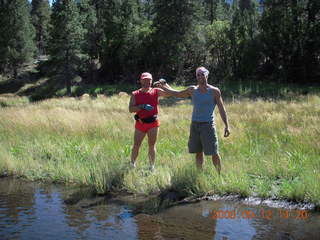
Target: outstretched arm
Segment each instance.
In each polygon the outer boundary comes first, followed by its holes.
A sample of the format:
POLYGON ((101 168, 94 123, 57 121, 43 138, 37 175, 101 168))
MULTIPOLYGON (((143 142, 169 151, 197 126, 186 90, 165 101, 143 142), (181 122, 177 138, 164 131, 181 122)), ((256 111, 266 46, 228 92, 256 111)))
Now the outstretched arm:
POLYGON ((221 95, 221 93, 219 89, 217 88, 215 89, 214 90, 214 97, 218 107, 221 118, 225 125, 224 133, 224 137, 228 137, 230 135, 230 131, 229 126, 227 114, 225 109, 221 95))
POLYGON ((170 96, 178 97, 183 98, 190 97, 194 88, 194 86, 191 86, 183 90, 176 90, 171 87, 168 83, 159 81, 155 83, 155 86, 159 87, 160 91, 159 92, 159 96, 169 97, 170 96))

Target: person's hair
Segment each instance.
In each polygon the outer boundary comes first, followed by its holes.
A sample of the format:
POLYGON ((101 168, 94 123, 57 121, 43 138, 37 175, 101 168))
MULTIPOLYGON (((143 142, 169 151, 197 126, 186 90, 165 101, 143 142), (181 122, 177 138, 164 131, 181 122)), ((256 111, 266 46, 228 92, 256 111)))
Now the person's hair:
POLYGON ((199 73, 201 73, 205 75, 207 78, 209 74, 209 70, 202 66, 201 66, 197 68, 196 71, 196 75, 199 73))

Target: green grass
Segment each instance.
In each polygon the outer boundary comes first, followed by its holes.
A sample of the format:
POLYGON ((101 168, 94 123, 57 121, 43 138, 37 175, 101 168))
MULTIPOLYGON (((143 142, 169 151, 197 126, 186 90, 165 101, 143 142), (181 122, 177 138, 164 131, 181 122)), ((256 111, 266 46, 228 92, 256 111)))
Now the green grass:
POLYGON ((0 175, 5 173, 34 180, 91 186, 98 193, 105 193, 111 190, 123 190, 135 193, 153 193, 170 189, 184 196, 199 195, 209 192, 219 194, 238 194, 242 196, 259 196, 263 198, 272 198, 311 202, 320 205, 320 189, 318 185, 320 181, 320 97, 316 95, 298 96, 290 100, 247 100, 227 101, 226 105, 232 133, 229 138, 222 138, 223 123, 216 111, 220 150, 222 158, 222 175, 218 176, 208 157, 202 172, 196 169, 193 155, 187 154, 187 143, 191 111, 190 100, 181 100, 167 99, 163 100, 160 112, 161 125, 157 145, 156 171, 152 172, 148 171, 147 144, 144 140, 137 162, 137 169, 130 169, 128 165, 133 138, 133 117, 128 112, 129 96, 115 96, 81 99, 69 98, 52 99, 30 104, 24 97, 5 97, 0 101, 5 102, 0 109, 0 175))

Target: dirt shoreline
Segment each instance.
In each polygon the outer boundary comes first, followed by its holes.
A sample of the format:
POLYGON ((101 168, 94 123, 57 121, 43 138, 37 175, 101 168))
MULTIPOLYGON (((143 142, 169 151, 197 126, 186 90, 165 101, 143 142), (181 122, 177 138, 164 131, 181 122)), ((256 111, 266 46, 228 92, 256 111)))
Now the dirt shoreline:
MULTIPOLYGON (((320 206, 309 202, 299 202, 291 200, 271 198, 265 199, 253 196, 243 197, 237 194, 219 195, 210 193, 210 192, 200 196, 181 196, 181 193, 170 190, 166 190, 162 192, 150 194, 138 193, 132 193, 125 190, 118 190, 110 191, 104 194, 96 194, 90 186, 75 186, 77 188, 83 189, 75 193, 71 199, 66 199, 65 203, 70 203, 74 201, 74 196, 77 200, 75 202, 80 202, 84 199, 91 199, 95 202, 98 198, 99 202, 103 199, 112 199, 131 202, 133 196, 137 201, 144 204, 147 202, 157 202, 157 210, 168 208, 179 205, 195 203, 201 201, 217 201, 238 202, 250 206, 262 206, 274 208, 282 208, 292 210, 296 209, 320 212, 320 206), (80 195, 83 198, 79 198, 80 195)), ((39 181, 31 181, 25 178, 12 176, 5 173, 0 174, 0 179, 7 178, 14 178, 26 181, 35 182, 39 181)), ((62 183, 46 182, 45 181, 40 183, 49 184, 67 185, 62 183)))

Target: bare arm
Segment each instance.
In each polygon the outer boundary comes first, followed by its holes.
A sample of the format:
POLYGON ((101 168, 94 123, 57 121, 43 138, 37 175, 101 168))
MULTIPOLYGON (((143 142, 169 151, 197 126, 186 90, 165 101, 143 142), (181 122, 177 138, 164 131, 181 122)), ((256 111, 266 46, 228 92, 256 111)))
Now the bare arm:
POLYGON ((190 97, 192 94, 193 89, 194 91, 194 86, 191 86, 183 90, 177 90, 173 89, 170 85, 166 83, 162 84, 159 83, 157 86, 159 87, 159 96, 169 97, 170 96, 178 97, 183 98, 190 97))
POLYGON ((221 95, 221 93, 219 89, 218 88, 214 88, 213 90, 214 94, 214 97, 218 107, 221 118, 225 125, 224 136, 224 137, 228 137, 230 134, 228 119, 227 115, 223 102, 221 95))
POLYGON ((131 113, 140 111, 141 109, 140 107, 136 105, 135 99, 133 95, 132 95, 130 99, 129 106, 129 112, 131 113))

